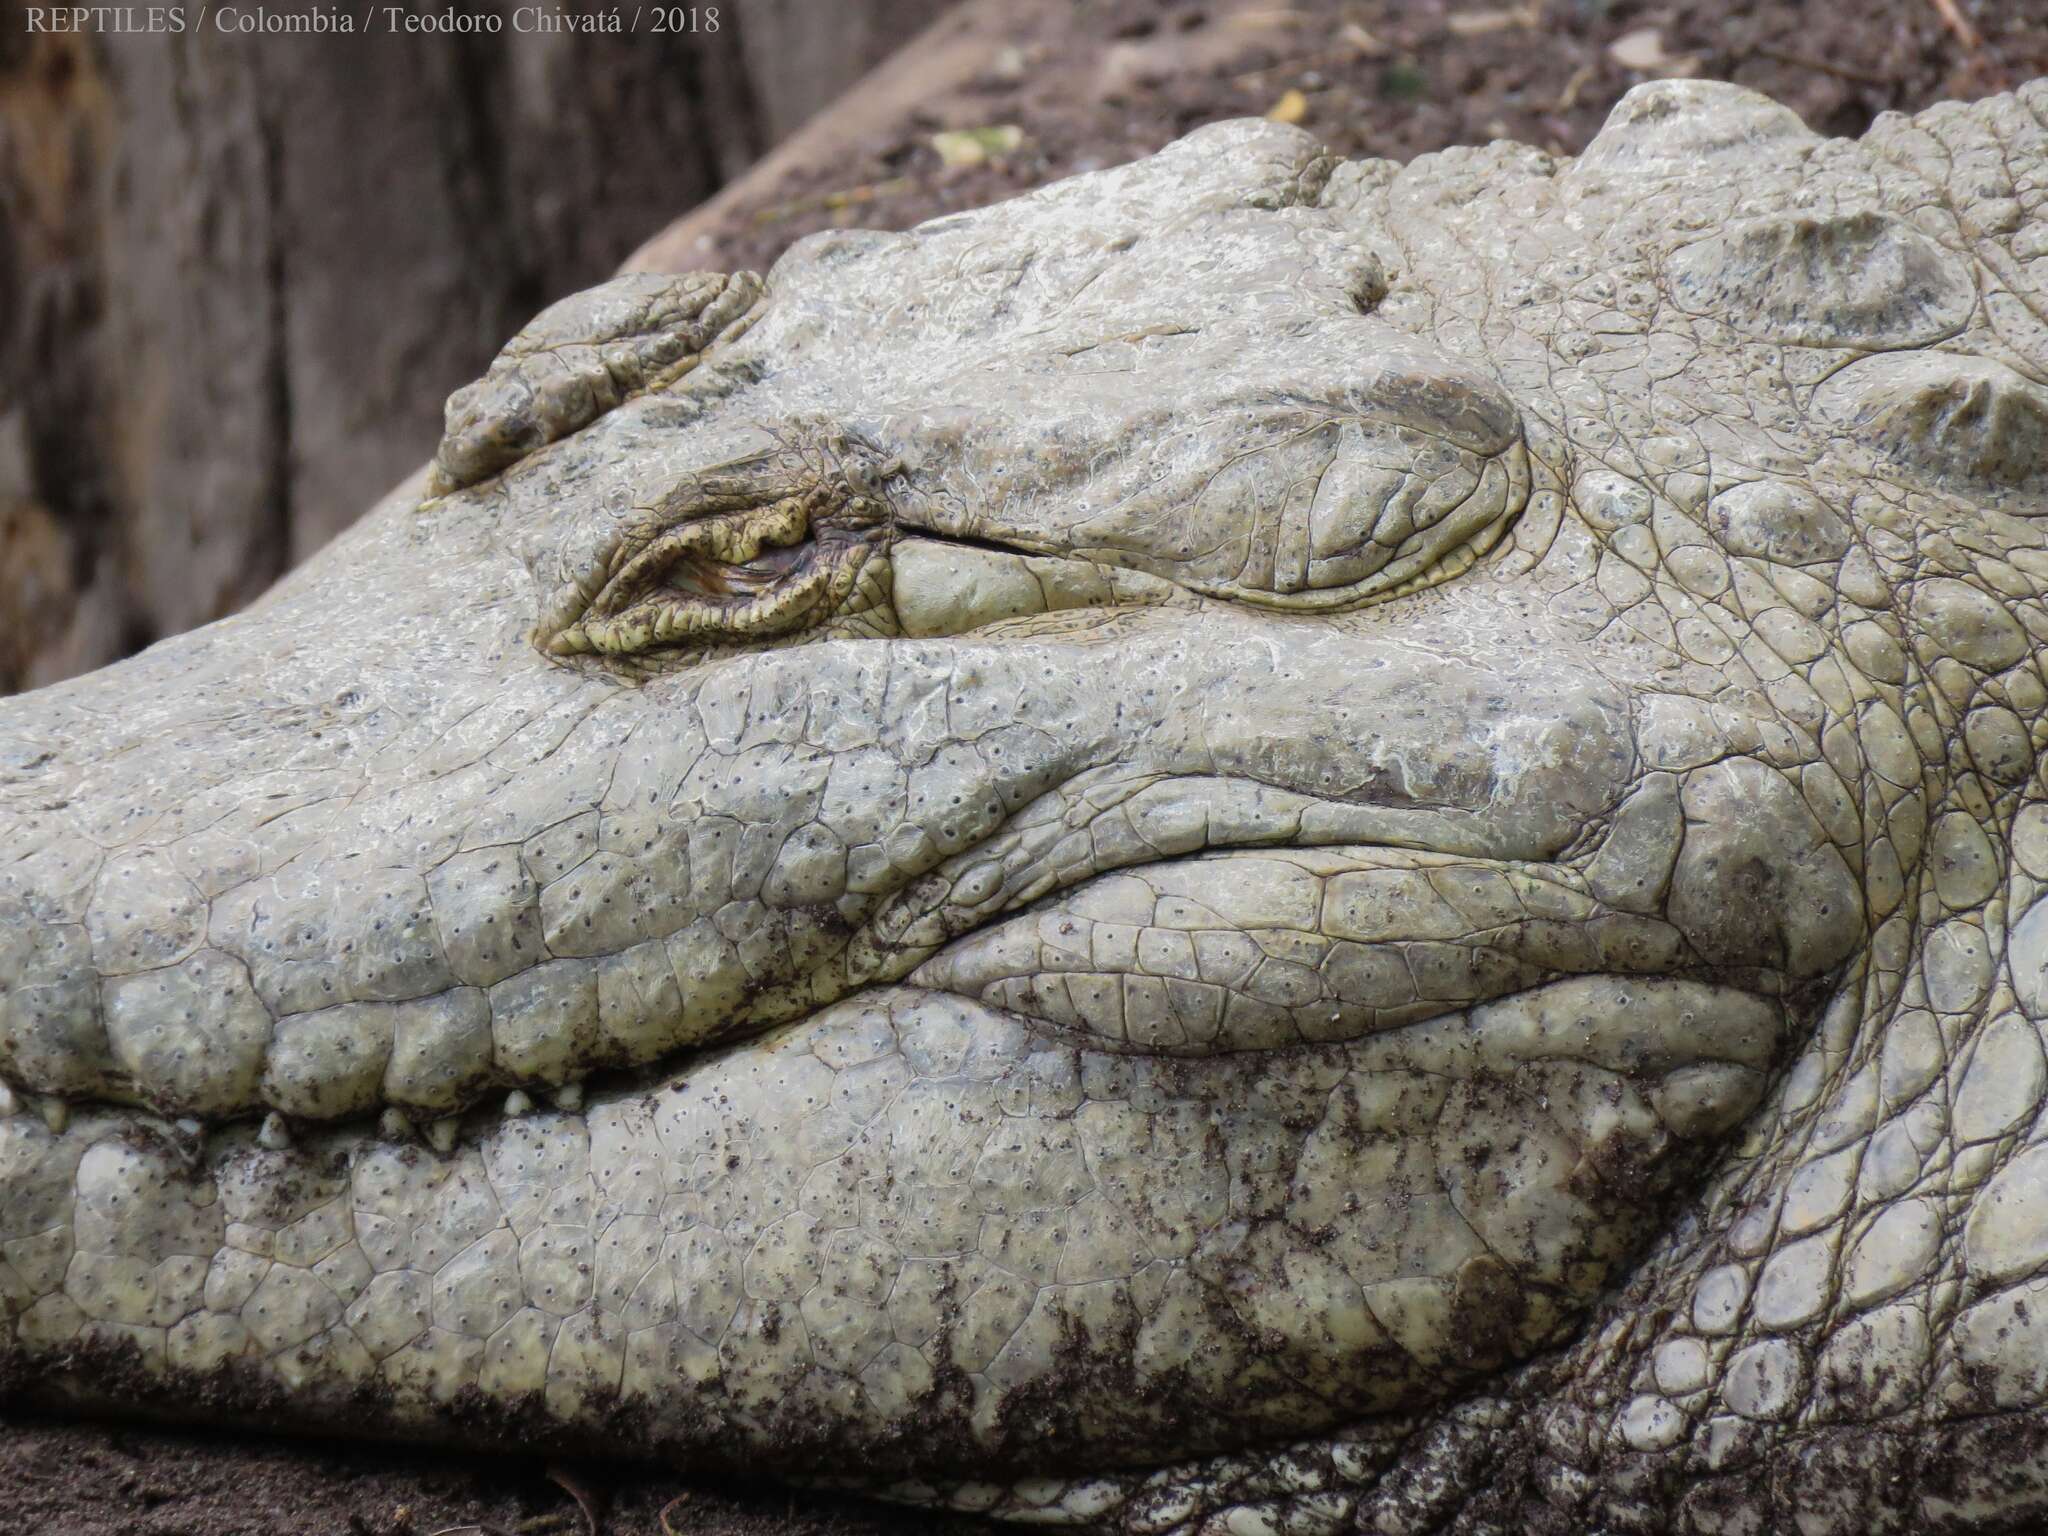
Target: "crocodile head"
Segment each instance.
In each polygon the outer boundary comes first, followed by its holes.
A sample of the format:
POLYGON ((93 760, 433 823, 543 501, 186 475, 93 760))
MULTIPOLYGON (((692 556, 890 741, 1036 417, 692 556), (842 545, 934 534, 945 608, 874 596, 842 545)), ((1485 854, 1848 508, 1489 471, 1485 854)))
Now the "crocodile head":
POLYGON ((1344 165, 1273 123, 1207 128, 1150 159, 901 233, 813 236, 765 277, 626 278, 549 311, 453 401, 438 462, 247 613, 0 709, 0 1299, 12 1382, 43 1397, 177 1403, 321 1428, 563 1443, 758 1466, 1001 1514, 1135 1530, 1422 1528, 1455 1520, 1714 1530, 2010 1523, 2046 1496, 2048 1152, 2032 1138, 2048 1075, 2048 808, 2035 770, 2048 622, 2048 139, 2043 88, 1826 142, 1749 92, 1684 82, 1635 91, 1575 163, 1512 146, 1344 165))

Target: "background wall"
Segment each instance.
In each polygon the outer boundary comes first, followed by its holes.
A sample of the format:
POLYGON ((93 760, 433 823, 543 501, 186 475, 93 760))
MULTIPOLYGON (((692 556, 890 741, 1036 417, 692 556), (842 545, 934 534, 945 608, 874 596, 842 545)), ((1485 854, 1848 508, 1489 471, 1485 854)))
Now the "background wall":
MULTIPOLYGON (((132 34, 31 34, 13 0, 0 3, 0 693, 52 681, 233 610, 326 540, 432 451, 445 394, 482 369, 499 344, 546 302, 607 275, 642 239, 711 193, 944 8, 943 0, 726 0, 716 30, 681 36, 502 33, 496 36, 132 34)), ((462 0, 458 10, 512 12, 515 0, 462 0)), ((371 0, 329 1, 322 9, 368 13, 371 0)), ((302 0, 265 0, 272 14, 313 8, 302 0)), ((550 0, 560 10, 599 9, 594 0, 550 0)))

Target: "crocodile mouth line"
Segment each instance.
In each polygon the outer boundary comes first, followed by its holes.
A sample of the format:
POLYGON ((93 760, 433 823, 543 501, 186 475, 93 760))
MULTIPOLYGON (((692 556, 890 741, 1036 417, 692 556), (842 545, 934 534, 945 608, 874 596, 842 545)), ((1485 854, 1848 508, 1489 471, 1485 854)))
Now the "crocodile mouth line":
POLYGON ((384 1139, 421 1139, 442 1154, 487 1127, 543 1107, 574 1113, 590 1101, 652 1093, 724 1053, 826 1009, 899 986, 954 997, 1007 1015, 1035 1034, 1075 1049, 1183 1062, 1391 1040, 1409 1028, 1582 978, 1702 988, 1801 1014, 1812 1004, 1812 984, 1770 969, 1706 965, 1665 923, 1603 908, 1564 867, 1523 860, 1436 852, 1384 842, 1327 841, 1311 832, 1301 841, 1216 843, 1105 866, 1078 880, 1030 855, 1041 840, 1027 839, 1008 889, 980 892, 972 879, 917 882, 843 933, 844 943, 813 968, 740 981, 721 1017, 693 1026, 684 1014, 599 1043, 559 1077, 500 1070, 461 1103, 415 1101, 388 1088, 374 1102, 338 1116, 308 1115, 272 1099, 218 1115, 167 1102, 131 1081, 78 1097, 20 1081, 0 1082, 0 1118, 26 1108, 60 1129, 75 1111, 140 1109, 201 1138, 260 1117, 265 1145, 293 1142, 302 1134, 373 1125, 384 1139))

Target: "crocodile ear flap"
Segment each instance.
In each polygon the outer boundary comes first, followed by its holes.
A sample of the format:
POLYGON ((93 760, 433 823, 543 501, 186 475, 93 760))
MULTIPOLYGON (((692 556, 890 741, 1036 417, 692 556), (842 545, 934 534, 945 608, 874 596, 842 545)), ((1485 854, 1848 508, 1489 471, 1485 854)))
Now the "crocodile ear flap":
POLYGON ((742 273, 628 274, 569 297, 543 310, 504 347, 483 377, 453 392, 446 405, 444 430, 429 479, 428 496, 439 496, 478 483, 550 443, 571 434, 637 394, 665 386, 689 371, 717 339, 739 335, 749 324, 763 287, 758 274, 742 273))

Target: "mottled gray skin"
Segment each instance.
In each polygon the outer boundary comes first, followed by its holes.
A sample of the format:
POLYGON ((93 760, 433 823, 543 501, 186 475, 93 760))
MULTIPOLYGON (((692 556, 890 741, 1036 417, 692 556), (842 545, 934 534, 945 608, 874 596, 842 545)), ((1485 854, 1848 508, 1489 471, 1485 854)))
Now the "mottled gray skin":
POLYGON ((2048 718, 2048 83, 1828 142, 1732 86, 1671 82, 1634 91, 1576 162, 1509 145, 1347 165, 1272 123, 1208 128, 1151 159, 900 234, 819 235, 752 282, 622 286, 555 311, 452 409, 441 463, 245 614, 0 711, 0 1308, 13 1387, 44 1398, 728 1463, 1019 1519, 1132 1532, 2030 1530, 2048 1509, 2048 800, 2038 762, 2048 718))

